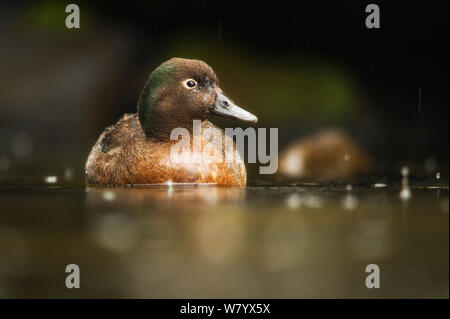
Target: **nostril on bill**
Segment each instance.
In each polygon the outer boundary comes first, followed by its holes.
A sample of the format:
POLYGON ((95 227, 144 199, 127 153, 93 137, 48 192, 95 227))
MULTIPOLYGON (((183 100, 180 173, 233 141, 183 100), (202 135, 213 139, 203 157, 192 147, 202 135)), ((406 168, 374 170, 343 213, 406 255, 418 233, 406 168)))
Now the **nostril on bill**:
POLYGON ((225 101, 221 102, 223 103, 223 105, 228 107, 229 105, 228 101, 223 100, 225 101))

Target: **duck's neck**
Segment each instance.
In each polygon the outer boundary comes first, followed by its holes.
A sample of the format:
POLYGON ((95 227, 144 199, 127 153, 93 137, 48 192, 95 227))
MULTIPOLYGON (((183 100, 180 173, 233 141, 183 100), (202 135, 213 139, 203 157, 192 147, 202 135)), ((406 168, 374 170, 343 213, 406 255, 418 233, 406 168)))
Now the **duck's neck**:
POLYGON ((187 129, 190 135, 192 134, 193 126, 193 121, 179 121, 175 118, 169 119, 155 116, 148 120, 145 124, 141 122, 142 129, 143 129, 147 137, 150 138, 164 141, 169 140, 172 133, 177 134, 176 129, 180 128, 187 129))
POLYGON ((193 133, 194 120, 207 121, 206 118, 193 119, 180 112, 163 112, 157 107, 150 109, 149 113, 145 114, 139 113, 139 120, 142 128, 148 138, 166 141, 170 140, 171 133, 177 135, 182 133, 173 130, 180 129, 187 129, 191 136, 193 133))

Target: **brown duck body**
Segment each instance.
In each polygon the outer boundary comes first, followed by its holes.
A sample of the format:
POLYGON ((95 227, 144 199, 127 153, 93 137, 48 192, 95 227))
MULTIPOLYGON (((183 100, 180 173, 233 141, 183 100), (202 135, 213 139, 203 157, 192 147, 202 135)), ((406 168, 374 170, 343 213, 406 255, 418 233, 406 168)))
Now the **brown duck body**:
MULTIPOLYGON (((223 162, 224 154, 211 153, 216 159, 211 161, 211 157, 207 161, 203 159, 198 163, 176 163, 171 160, 170 153, 171 148, 177 141, 170 140, 168 135, 165 139, 148 137, 142 127, 137 114, 126 114, 115 124, 105 129, 92 149, 86 163, 86 180, 88 184, 92 184, 108 186, 114 186, 134 184, 144 184, 165 183, 169 181, 176 183, 214 183, 224 186, 246 186, 246 168, 232 141, 235 160, 231 163, 223 162)), ((201 129, 214 128, 220 130, 224 144, 226 139, 231 139, 220 129, 205 119, 201 122, 201 129)), ((202 149, 208 145, 211 141, 201 137, 202 149)), ((192 146, 192 130, 190 136, 192 146)), ((223 153, 227 149, 223 147, 223 153)))

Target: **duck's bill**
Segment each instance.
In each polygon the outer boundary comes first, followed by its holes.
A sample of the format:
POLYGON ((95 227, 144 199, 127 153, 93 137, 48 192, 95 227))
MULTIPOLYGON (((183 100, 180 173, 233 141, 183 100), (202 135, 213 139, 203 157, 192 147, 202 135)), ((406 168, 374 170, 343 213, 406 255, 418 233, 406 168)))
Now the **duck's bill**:
POLYGON ((216 99, 214 104, 211 109, 212 113, 213 113, 219 116, 230 118, 247 122, 255 123, 259 120, 256 116, 245 110, 241 108, 236 105, 221 92, 216 92, 216 99))

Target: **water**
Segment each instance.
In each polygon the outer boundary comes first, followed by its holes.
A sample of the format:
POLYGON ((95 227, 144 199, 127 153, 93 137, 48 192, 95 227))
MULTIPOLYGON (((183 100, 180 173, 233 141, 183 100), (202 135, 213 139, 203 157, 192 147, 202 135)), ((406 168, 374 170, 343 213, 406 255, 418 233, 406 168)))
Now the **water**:
POLYGON ((375 187, 375 183, 343 185, 293 183, 282 186, 267 184, 263 186, 252 185, 244 189, 230 189, 204 185, 196 187, 191 185, 109 189, 86 188, 81 184, 1 184, 0 192, 0 297, 72 297, 211 298, 243 297, 247 298, 376 297, 449 297, 449 224, 448 183, 441 178, 438 185, 436 180, 420 184, 409 182, 410 197, 401 199, 402 185, 386 183, 386 187, 375 187), (69 290, 65 286, 65 266, 72 263, 78 264, 81 272, 81 288, 69 290), (365 266, 377 263, 381 272, 381 289, 365 288, 365 266))

